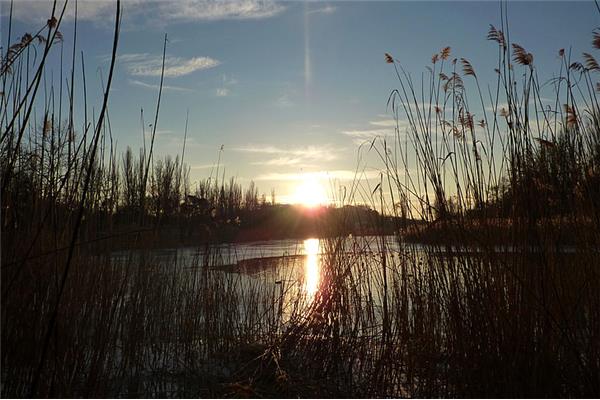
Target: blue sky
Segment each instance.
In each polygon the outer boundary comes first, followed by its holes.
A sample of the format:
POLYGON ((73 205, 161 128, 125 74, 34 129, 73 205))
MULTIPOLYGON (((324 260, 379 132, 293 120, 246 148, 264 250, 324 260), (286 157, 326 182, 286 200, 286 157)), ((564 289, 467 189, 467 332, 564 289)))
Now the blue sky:
MULTIPOLYGON (((474 65, 484 86, 495 83, 496 46, 485 39, 490 24, 500 26, 500 7, 497 1, 446 2, 408 1, 367 2, 299 2, 182 0, 171 3, 136 0, 124 0, 124 16, 117 68, 110 101, 110 120, 113 134, 122 150, 129 146, 136 149, 142 146, 140 109, 144 109, 146 125, 153 122, 164 33, 168 34, 167 71, 159 121, 156 151, 158 155, 181 153, 186 114, 189 109, 189 127, 185 161, 191 166, 191 181, 208 176, 223 144, 221 159, 228 176, 235 176, 242 184, 254 179, 262 192, 269 193, 272 187, 283 201, 290 198, 301 174, 316 173, 323 178, 350 178, 357 165, 357 148, 361 141, 391 130, 385 102, 396 83, 393 68, 384 61, 384 52, 392 53, 417 80, 430 62, 431 56, 447 45, 452 47, 452 57, 466 57, 474 65)), ((600 19, 593 2, 515 2, 508 2, 511 39, 534 53, 541 77, 550 77, 559 68, 558 49, 571 47, 574 55, 591 50, 591 31, 599 25, 600 19)), ((89 113, 101 103, 100 70, 106 79, 111 44, 114 2, 79 1, 78 48, 84 52, 88 85, 89 113)), ((13 36, 41 28, 50 13, 50 1, 15 1, 13 36)), ((65 63, 69 65, 73 34, 72 6, 61 28, 64 38, 65 63)), ((8 1, 1 1, 2 45, 6 45, 8 1)), ((369 177, 376 177, 379 164, 373 155, 366 158, 369 177)), ((57 50, 53 56, 53 77, 57 80, 59 54, 57 50)))

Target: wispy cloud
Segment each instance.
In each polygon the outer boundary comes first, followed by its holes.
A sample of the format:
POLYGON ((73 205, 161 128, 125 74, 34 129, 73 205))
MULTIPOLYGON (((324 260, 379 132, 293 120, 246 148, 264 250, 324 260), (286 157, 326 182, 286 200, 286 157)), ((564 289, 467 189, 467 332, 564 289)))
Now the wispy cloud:
MULTIPOLYGON (((190 168, 192 170, 202 170, 207 169, 216 168, 217 164, 198 164, 194 165, 191 165, 190 168)), ((227 165, 222 163, 218 165, 221 167, 227 165)))
POLYGON ((331 171, 324 171, 301 173, 294 172, 288 173, 271 173, 259 175, 254 179, 257 181, 301 181, 310 178, 326 181, 331 180, 350 181, 356 179, 374 179, 379 177, 380 173, 374 170, 361 172, 357 172, 353 170, 335 170, 331 171))
POLYGON ((331 5, 326 5, 323 7, 318 8, 308 11, 308 14, 333 14, 337 9, 337 8, 331 5))
POLYGON ((303 162, 303 158, 299 157, 277 157, 279 158, 268 159, 270 160, 253 162, 250 164, 254 165, 277 166, 284 166, 297 165, 303 162))
MULTIPOLYGON (((118 56, 118 61, 124 65, 128 73, 135 76, 160 76, 162 67, 162 56, 153 55, 146 53, 129 53, 118 56)), ((165 66, 164 75, 167 77, 177 77, 186 75, 199 70, 203 70, 213 68, 219 65, 220 61, 207 57, 195 57, 186 59, 179 57, 167 56, 165 59, 165 66)))
POLYGON ((275 101, 275 106, 278 107, 283 108, 287 108, 291 107, 295 104, 294 103, 290 98, 289 94, 285 94, 281 96, 275 101))
MULTIPOLYGON (((544 109, 546 109, 549 105, 553 106, 555 102, 555 99, 548 98, 544 97, 538 98, 531 97, 529 101, 530 107, 535 108, 536 106, 539 108, 541 102, 544 109)), ((493 112, 495 108, 499 114, 502 109, 509 110, 510 108, 508 102, 499 102, 494 108, 494 104, 489 104, 485 106, 485 110, 489 112, 493 112)))
POLYGON ((221 80, 222 78, 222 84, 226 86, 230 86, 234 85, 238 83, 238 80, 235 78, 228 75, 222 75, 221 80))
MULTIPOLYGON (((49 1, 31 0, 21 0, 14 3, 13 10, 13 18, 22 21, 33 23, 45 23, 50 17, 52 13, 53 3, 49 1)), ((80 20, 94 20, 100 17, 108 17, 115 13, 116 7, 113 2, 105 1, 79 0, 77 10, 77 18, 80 20)), ((62 20, 70 20, 74 18, 75 12, 74 2, 69 2, 62 20)), ((6 1, 0 1, 0 15, 5 16, 9 13, 10 7, 6 1)), ((64 5, 64 0, 57 1, 55 15, 59 15, 64 5)))
POLYGON ((230 95, 231 94, 231 90, 230 88, 238 82, 236 79, 226 75, 222 75, 221 80, 220 87, 218 87, 215 91, 215 95, 219 97, 225 97, 230 95))
MULTIPOLYGON (((258 146, 250 145, 252 146, 241 147, 233 149, 234 151, 261 154, 268 154, 281 156, 291 156, 302 159, 298 163, 302 161, 309 160, 332 161, 338 158, 335 151, 329 146, 318 146, 320 147, 313 146, 291 149, 285 149, 272 146, 258 146)), ((339 148, 336 152, 340 152, 339 148)))
MULTIPOLYGON (((174 22, 258 19, 269 18, 280 14, 285 8, 282 4, 269 0, 182 0, 174 1, 152 0, 125 0, 123 4, 125 16, 136 23, 141 23, 145 26, 161 26, 174 22)), ((52 2, 36 0, 20 0, 14 4, 13 17, 19 20, 36 23, 43 23, 50 17, 52 8, 52 2)), ((79 0, 77 14, 78 20, 91 20, 99 23, 114 16, 115 10, 115 5, 113 1, 91 0, 79 0)), ((70 2, 65 13, 64 20, 74 19, 75 11, 74 2, 70 2)), ((9 6, 0 8, 1 15, 6 15, 9 11, 9 6)), ((57 0, 57 9, 61 9, 64 4, 64 0, 57 0)))
POLYGON ((342 131, 343 134, 351 137, 356 145, 360 145, 366 142, 371 141, 378 138, 383 138, 393 136, 395 130, 387 128, 389 129, 372 129, 356 130, 352 130, 342 131))
MULTIPOLYGON (((153 84, 151 84, 137 80, 129 80, 129 84, 153 90, 159 90, 159 85, 153 84)), ((193 92, 194 90, 188 88, 175 86, 165 85, 163 83, 163 90, 166 90, 182 92, 193 92)))
MULTIPOLYGON (((164 140, 171 140, 174 136, 174 131, 167 129, 157 129, 155 133, 155 139, 164 140)), ((148 129, 145 130, 145 138, 147 139, 151 139, 152 137, 153 131, 151 126, 149 124, 148 129)))
POLYGON ((396 120, 392 119, 384 119, 386 120, 371 121, 369 122, 371 125, 385 127, 395 127, 396 125, 396 120))
POLYGON ((187 21, 235 19, 259 19, 272 17, 282 12, 286 8, 282 5, 271 0, 241 0, 233 1, 197 0, 181 0, 174 2, 161 2, 160 7, 164 17, 170 20, 181 21, 187 21))
POLYGON ((345 135, 350 136, 355 144, 359 145, 377 138, 385 138, 394 136, 396 126, 401 131, 402 131, 409 127, 409 122, 402 120, 397 121, 390 118, 371 121, 368 124, 376 128, 371 128, 348 130, 341 131, 345 135))

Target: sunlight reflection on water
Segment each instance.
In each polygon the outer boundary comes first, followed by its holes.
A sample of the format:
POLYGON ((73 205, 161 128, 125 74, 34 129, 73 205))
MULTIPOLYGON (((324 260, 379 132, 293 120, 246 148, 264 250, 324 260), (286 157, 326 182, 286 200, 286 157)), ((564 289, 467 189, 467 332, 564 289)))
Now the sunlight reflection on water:
POLYGON ((305 269, 305 290, 308 298, 312 300, 318 288, 320 277, 320 266, 318 257, 319 251, 319 239, 313 239, 305 239, 303 243, 304 247, 304 253, 306 254, 305 269))

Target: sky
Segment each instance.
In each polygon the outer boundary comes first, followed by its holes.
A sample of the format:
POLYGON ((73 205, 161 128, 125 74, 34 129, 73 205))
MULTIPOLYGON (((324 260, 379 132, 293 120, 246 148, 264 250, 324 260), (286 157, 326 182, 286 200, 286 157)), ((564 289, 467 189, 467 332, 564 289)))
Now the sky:
MULTIPOLYGON (((261 193, 269 194, 274 188, 278 201, 292 201, 296 189, 307 174, 326 182, 351 180, 358 166, 365 169, 365 177, 377 181, 381 164, 374 153, 358 157, 360 144, 393 132, 392 119, 386 104, 391 91, 397 86, 393 67, 385 63, 384 53, 391 53, 418 80, 434 54, 446 46, 452 47, 452 57, 465 57, 475 66, 481 81, 495 83, 494 71, 498 47, 485 39, 490 25, 500 26, 500 4, 496 1, 437 2, 381 1, 322 1, 304 2, 179 0, 172 2, 124 0, 119 53, 109 104, 111 130, 120 150, 141 148, 143 142, 140 112, 143 108, 146 135, 153 120, 157 97, 164 35, 168 35, 165 78, 155 146, 156 156, 181 154, 186 118, 189 113, 185 161, 190 167, 191 183, 214 174, 214 164, 220 159, 220 170, 245 185, 254 179, 261 193)), ((600 25, 600 15, 592 1, 509 2, 508 9, 511 39, 535 54, 536 63, 545 67, 538 73, 549 78, 559 69, 558 48, 571 49, 574 55, 591 50, 591 31, 600 25)), ((84 52, 89 114, 99 110, 102 98, 102 83, 108 72, 111 52, 115 3, 111 1, 79 0, 78 9, 77 49, 84 52)), ((40 29, 50 15, 51 1, 14 1, 12 37, 40 29)), ((73 40, 73 2, 60 29, 63 34, 64 63, 70 66, 73 40)), ((0 1, 2 47, 7 45, 10 1, 0 1)), ((60 79, 60 47, 52 54, 49 81, 60 79)), ((77 72, 81 74, 81 54, 77 56, 77 72)), ((82 88, 78 88, 76 101, 82 102, 82 88)))

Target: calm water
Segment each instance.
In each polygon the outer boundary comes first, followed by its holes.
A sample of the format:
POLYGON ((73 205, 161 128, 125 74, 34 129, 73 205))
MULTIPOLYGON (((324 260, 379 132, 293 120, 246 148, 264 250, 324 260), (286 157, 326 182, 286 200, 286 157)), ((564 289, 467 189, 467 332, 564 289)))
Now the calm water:
MULTIPOLYGON (((149 258, 152 264, 162 266, 166 273, 173 268, 183 268, 197 276, 197 272, 209 269, 212 273, 223 274, 232 280, 243 289, 250 287, 271 293, 278 284, 289 300, 301 293, 307 301, 313 299, 324 279, 324 263, 333 263, 339 268, 350 268, 355 278, 355 284, 364 286, 360 289, 376 302, 380 298, 383 276, 383 248, 388 266, 400 265, 402 258, 411 260, 413 264, 426 265, 420 262, 426 253, 433 254, 437 253, 449 267, 455 258, 444 256, 444 250, 438 247, 434 249, 421 244, 399 245, 394 236, 381 237, 373 236, 349 237, 342 239, 323 239, 311 238, 303 240, 279 240, 226 244, 197 247, 186 247, 145 251, 141 253, 128 251, 116 252, 112 254, 113 262, 125 264, 142 256, 149 258)), ((506 248, 497 248, 498 252, 511 253, 516 250, 506 248)), ((387 274, 398 274, 398 269, 389 268, 387 274)), ((474 257, 478 253, 478 249, 470 249, 469 253, 474 257)), ((572 249, 564 248, 564 253, 569 253, 572 249)), ((462 262, 468 262, 463 257, 462 262)))
MULTIPOLYGON (((145 257, 150 257, 152 263, 168 268, 207 269, 233 275, 245 285, 264 285, 267 291, 271 285, 283 285, 289 293, 290 298, 302 291, 307 300, 311 300, 316 293, 322 280, 324 259, 332 252, 342 257, 347 257, 348 261, 368 269, 371 274, 376 274, 381 267, 381 259, 382 237, 350 237, 340 240, 311 238, 303 240, 279 240, 226 244, 197 247, 185 247, 169 249, 158 249, 143 253, 145 257)), ((125 264, 140 257, 142 252, 120 251, 112 254, 113 262, 125 264)), ((386 252, 393 257, 400 250, 393 236, 389 236, 385 238, 386 252)))

